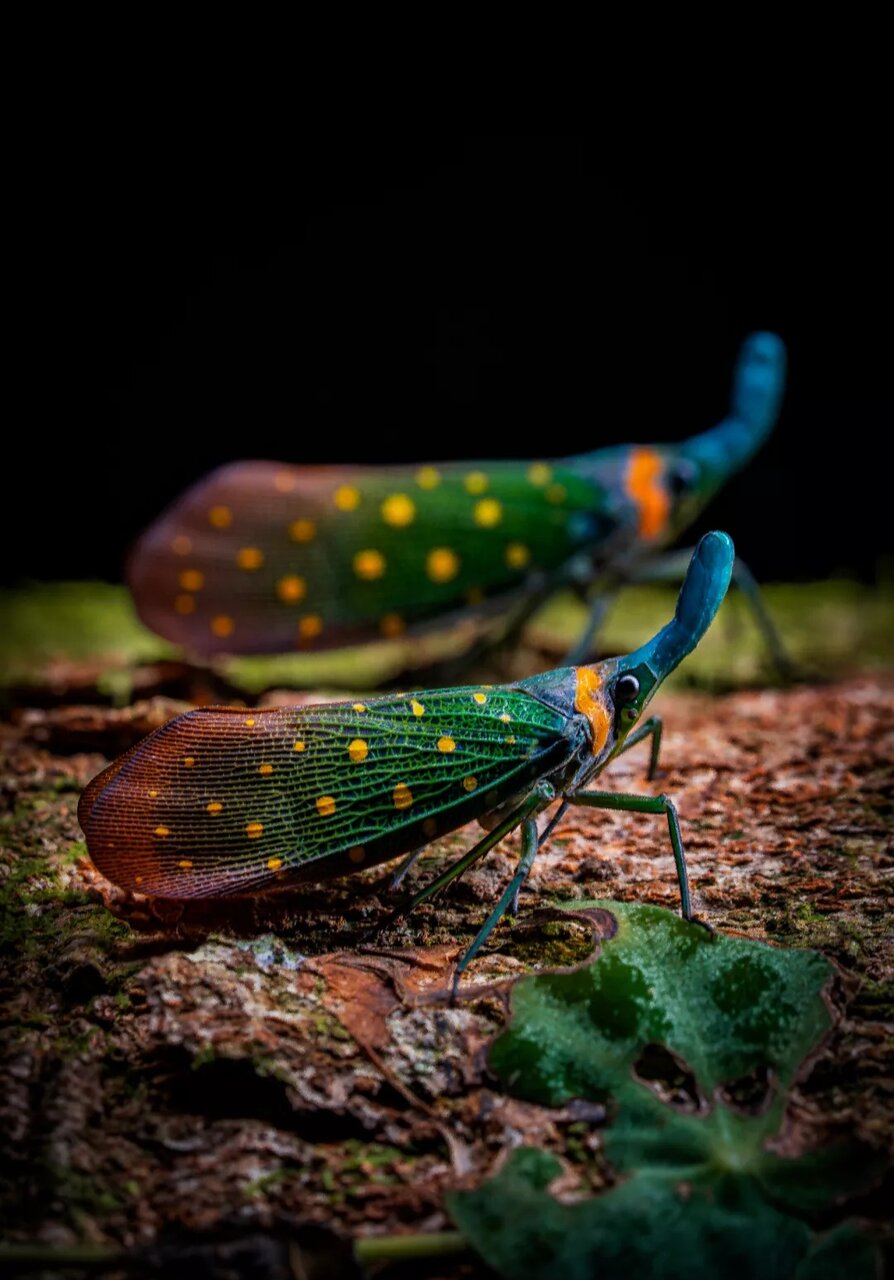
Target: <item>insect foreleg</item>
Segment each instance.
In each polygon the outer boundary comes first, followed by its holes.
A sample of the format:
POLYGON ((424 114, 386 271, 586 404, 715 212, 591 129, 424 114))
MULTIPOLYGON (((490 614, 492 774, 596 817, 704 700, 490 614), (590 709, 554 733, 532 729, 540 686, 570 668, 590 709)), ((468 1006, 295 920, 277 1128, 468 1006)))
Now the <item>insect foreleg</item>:
POLYGON ((681 914, 685 920, 693 919, 689 889, 688 875, 676 809, 672 801, 664 794, 654 797, 606 792, 576 791, 565 797, 570 804, 616 811, 627 811, 666 815, 676 867, 681 899, 681 914))
POLYGON ((524 820, 522 830, 522 849, 518 867, 512 879, 473 941, 456 966, 453 981, 453 994, 455 998, 461 975, 504 915, 517 900, 518 894, 529 872, 540 846, 535 818, 530 817, 524 820))
POLYGON ((630 733, 616 754, 622 754, 649 736, 652 737, 649 768, 646 775, 648 780, 652 780, 656 776, 663 730, 663 724, 661 716, 654 716, 645 721, 630 733))

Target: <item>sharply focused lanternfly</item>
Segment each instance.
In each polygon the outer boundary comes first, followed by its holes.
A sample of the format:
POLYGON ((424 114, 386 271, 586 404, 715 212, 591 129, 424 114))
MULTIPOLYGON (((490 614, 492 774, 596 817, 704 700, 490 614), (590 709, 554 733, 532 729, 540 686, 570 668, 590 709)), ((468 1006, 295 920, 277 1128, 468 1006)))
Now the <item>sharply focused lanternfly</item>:
MULTIPOLYGON (((655 556, 679 536, 729 476, 749 460, 775 424, 785 380, 785 350, 779 337, 759 332, 744 341, 735 373, 729 416, 718 425, 675 446, 620 446, 550 462, 480 462, 362 469, 343 466, 303 468, 256 460, 223 466, 190 489, 143 535, 131 558, 128 575, 138 611, 150 628, 200 654, 270 652, 331 647, 389 637, 426 624, 447 625, 459 616, 497 615, 508 635, 559 585, 597 589, 590 624, 568 660, 586 659, 609 593, 618 583, 653 576, 682 578, 682 565, 655 556)), ((739 562, 733 570, 781 667, 785 662, 748 569, 739 562)))
POLYGON ((522 827, 522 851, 518 870, 456 971, 463 969, 516 896, 538 850, 568 804, 666 815, 678 876, 683 916, 692 917, 685 862, 676 810, 669 798, 587 791, 586 786, 613 757, 651 735, 651 777, 657 762, 662 723, 656 717, 637 723, 659 684, 700 641, 728 589, 734 557, 732 542, 724 532, 706 534, 694 552, 672 621, 635 653, 590 665, 564 667, 514 684, 437 689, 358 702, 266 710, 196 709, 162 726, 95 778, 83 793, 78 812, 92 860, 103 875, 124 888, 164 899, 208 898, 280 891, 296 881, 337 876, 419 850, 433 839, 478 818, 492 829, 474 848, 409 902, 407 910, 432 896, 517 827, 522 827), (539 833, 536 817, 558 799, 561 807, 539 833))

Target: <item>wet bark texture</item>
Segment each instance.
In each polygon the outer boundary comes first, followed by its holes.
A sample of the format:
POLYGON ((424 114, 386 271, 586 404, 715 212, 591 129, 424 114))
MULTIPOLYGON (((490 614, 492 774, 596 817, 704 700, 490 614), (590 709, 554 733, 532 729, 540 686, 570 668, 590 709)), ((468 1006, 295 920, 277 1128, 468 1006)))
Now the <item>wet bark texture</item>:
MULTIPOLYGON (((569 1192, 600 1188, 610 1175, 601 1156, 601 1109, 572 1104, 557 1111, 512 1099, 488 1071, 486 1048, 506 1020, 508 981, 531 970, 576 964, 599 944, 590 925, 552 910, 553 901, 598 898, 645 901, 677 909, 678 894, 664 819, 631 814, 571 811, 535 864, 515 923, 505 923, 467 975, 456 1006, 446 998, 452 967, 515 865, 519 841, 512 837, 445 894, 401 925, 367 937, 394 909, 387 866, 296 892, 285 904, 246 904, 226 913, 206 907, 160 922, 145 903, 125 898, 90 868, 75 815, 79 791, 107 760, 181 706, 156 700, 120 710, 95 707, 16 712, 0 728, 3 1031, 1 1121, 7 1149, 2 1190, 5 1234, 13 1240, 137 1244, 173 1227, 208 1228, 223 1221, 253 1230, 289 1217, 352 1236, 445 1229, 444 1191, 478 1185, 519 1142, 547 1147, 564 1159, 569 1192)), ((646 783, 647 745, 622 756, 600 780, 606 788, 670 794, 679 807, 697 911, 715 928, 782 945, 816 947, 840 966, 835 1027, 791 1098, 785 1141, 793 1152, 846 1134, 892 1150, 891 915, 894 677, 888 673, 784 690, 663 694, 656 704, 666 723, 662 778, 646 783)), ((477 837, 468 829, 436 844, 412 869, 409 886, 418 888, 477 837)), ((415 1263, 414 1275, 484 1275, 474 1261, 415 1263)), ((884 1216, 878 1196, 862 1207, 870 1219, 884 1216)))

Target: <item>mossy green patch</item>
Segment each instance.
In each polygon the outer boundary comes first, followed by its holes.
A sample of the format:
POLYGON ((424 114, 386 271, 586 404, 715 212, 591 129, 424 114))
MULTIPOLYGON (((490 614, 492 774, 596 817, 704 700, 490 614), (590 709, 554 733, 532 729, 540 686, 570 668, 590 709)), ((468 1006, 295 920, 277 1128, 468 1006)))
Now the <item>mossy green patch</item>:
MULTIPOLYGON (((92 661, 103 668, 104 692, 118 702, 128 697, 132 669, 143 663, 184 655, 140 624, 126 587, 95 582, 37 584, 0 593, 0 687, 43 684, 58 661, 92 661)), ((890 637, 894 628, 894 585, 886 582, 874 587, 845 580, 818 583, 770 584, 764 590, 765 600, 790 655, 799 664, 820 674, 890 666, 890 637)), ((233 687, 251 696, 271 687, 370 688, 394 679, 421 659, 429 664, 456 657, 466 641, 451 632, 434 632, 423 639, 388 641, 316 654, 292 654, 215 659, 214 666, 233 687)), ((682 669, 671 676, 667 684, 727 687, 752 682, 767 671, 767 658, 755 626, 732 591, 715 624, 682 669)), ((602 653, 628 653, 656 632, 673 614, 677 594, 672 586, 637 586, 624 589, 598 637, 602 653)), ((528 637, 559 655, 576 640, 584 624, 587 609, 573 596, 563 592, 553 599, 533 618, 528 637)))

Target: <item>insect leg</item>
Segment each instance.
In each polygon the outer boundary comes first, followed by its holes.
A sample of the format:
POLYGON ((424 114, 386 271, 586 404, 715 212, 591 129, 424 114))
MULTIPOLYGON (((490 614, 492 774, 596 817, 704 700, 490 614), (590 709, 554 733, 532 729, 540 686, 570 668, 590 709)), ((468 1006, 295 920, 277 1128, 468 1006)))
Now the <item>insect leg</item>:
POLYGON ((515 874, 475 938, 458 963, 454 972, 453 983, 453 996, 455 997, 461 976, 470 962, 515 900, 529 872, 537 853, 540 843, 535 819, 530 817, 523 821, 521 857, 515 874))
POLYGON ((648 780, 652 780, 657 774, 659 755, 663 729, 663 722, 661 716, 654 716, 645 721, 630 733, 616 755, 622 754, 643 740, 650 735, 652 739, 650 757, 650 764, 646 775, 648 780))
POLYGON ((687 869, 676 808, 671 800, 663 794, 656 797, 606 792, 579 791, 572 793, 566 797, 570 804, 603 809, 666 815, 677 872, 681 901, 681 913, 684 919, 691 920, 693 916, 691 905, 687 869))
MULTIPOLYGON (((777 628, 767 608, 759 587, 750 569, 740 558, 736 556, 732 572, 732 581, 738 588, 753 617, 780 677, 785 680, 791 680, 795 674, 794 664, 786 652, 777 628)), ((630 580, 637 582, 676 582, 684 577, 692 552, 692 548, 686 548, 646 560, 631 571, 630 580)))
POLYGON ((424 845, 413 851, 403 859, 395 872, 389 885, 387 892, 391 893, 397 890, 407 874, 415 862, 427 846, 424 845))
MULTIPOLYGON (((567 810, 569 802, 564 800, 550 819, 539 836, 538 847, 542 847, 547 841, 555 828, 567 810)), ((523 881, 517 885, 510 910, 512 915, 516 915, 518 911, 519 896, 523 881)))
POLYGON ((393 920, 402 919, 423 902, 434 896, 486 854, 509 833, 524 822, 530 815, 547 804, 554 798, 555 792, 550 784, 540 781, 520 806, 429 885, 411 898, 408 903, 395 913, 393 920))
POLYGON ((483 635, 466 650, 456 657, 436 664, 431 673, 426 670, 426 678, 437 678, 438 683, 451 684, 470 666, 479 663, 491 654, 508 645, 515 639, 525 624, 555 589, 555 583, 547 588, 527 594, 520 606, 491 633, 483 635))
POLYGON ((584 628, 579 638, 564 658, 564 665, 577 665, 586 661, 590 656, 594 647, 596 638, 607 614, 617 598, 617 587, 612 587, 605 590, 601 590, 592 602, 584 628))
POLYGON ((757 583, 749 568, 740 558, 736 557, 732 572, 732 582, 737 585, 744 599, 750 608, 756 624, 770 653, 779 675, 783 680, 792 680, 795 675, 795 666, 785 650, 778 630, 771 617, 757 583))

